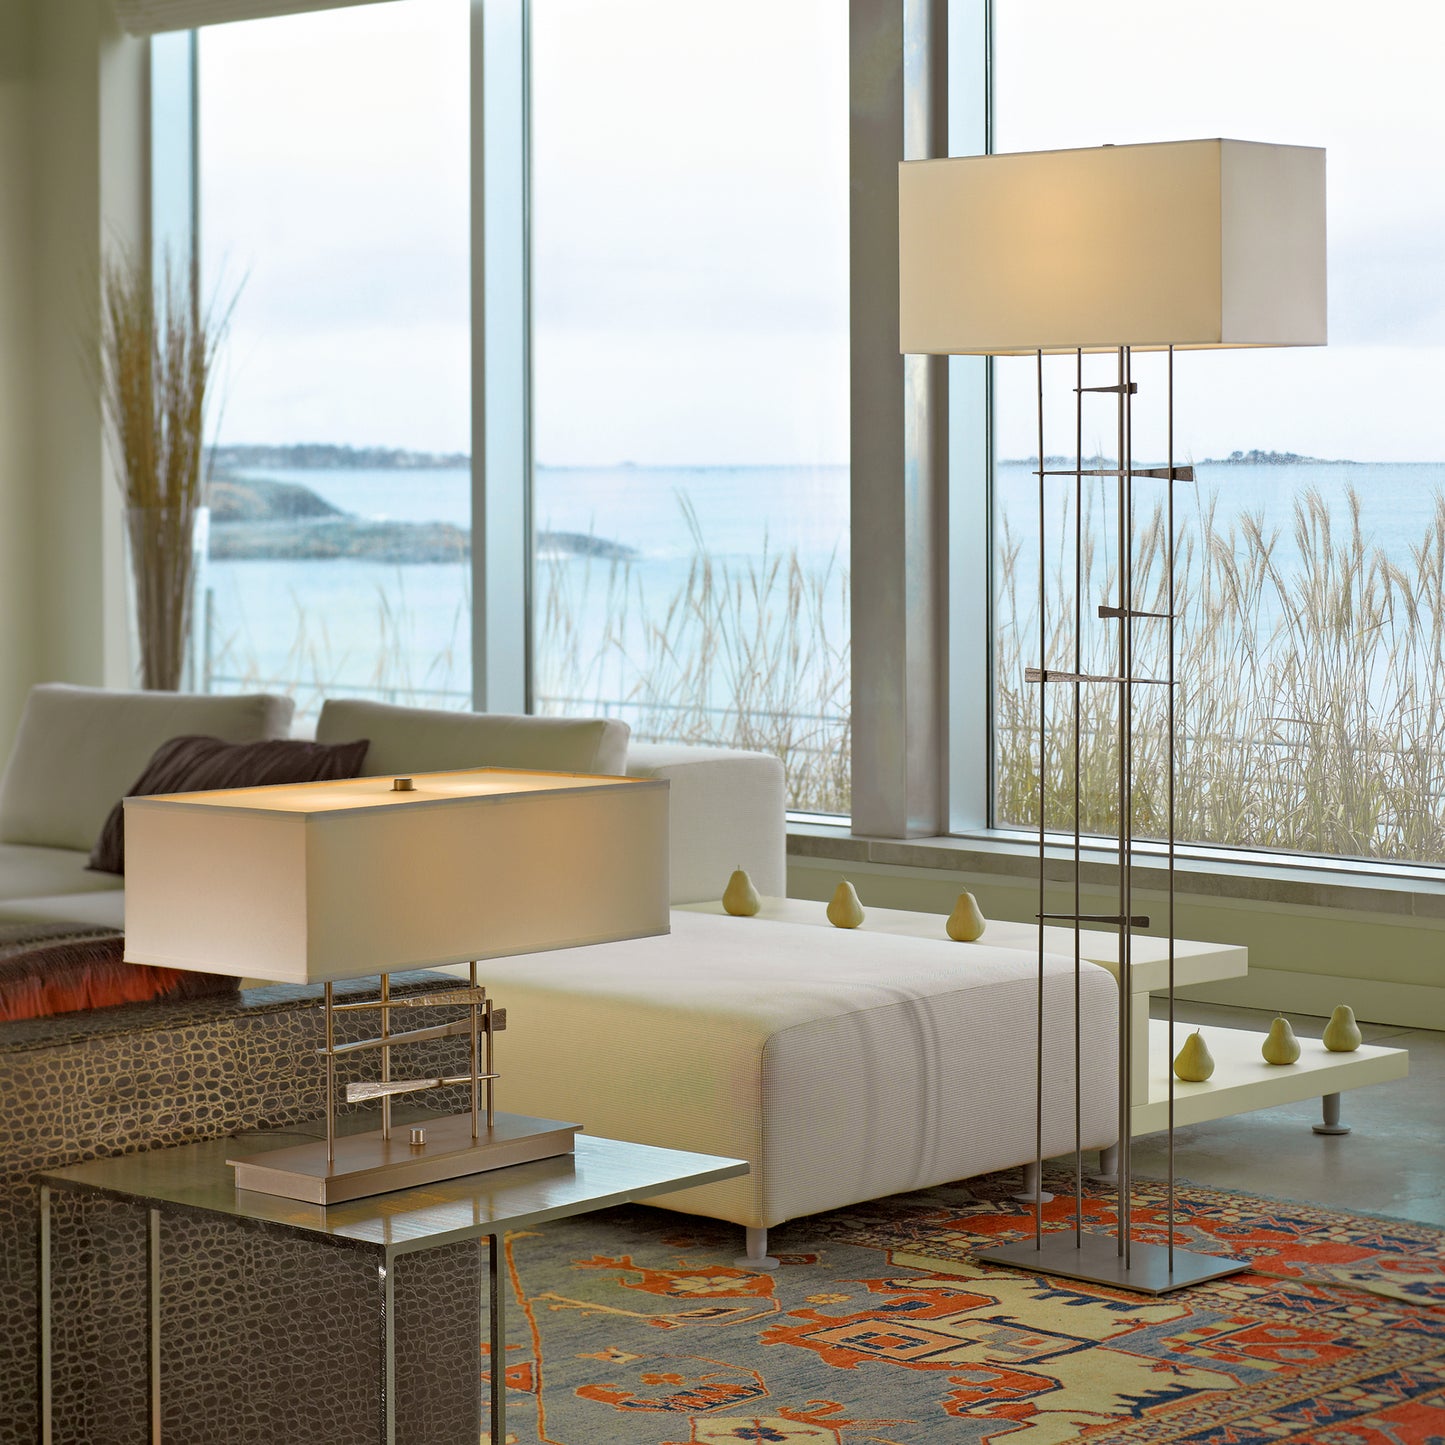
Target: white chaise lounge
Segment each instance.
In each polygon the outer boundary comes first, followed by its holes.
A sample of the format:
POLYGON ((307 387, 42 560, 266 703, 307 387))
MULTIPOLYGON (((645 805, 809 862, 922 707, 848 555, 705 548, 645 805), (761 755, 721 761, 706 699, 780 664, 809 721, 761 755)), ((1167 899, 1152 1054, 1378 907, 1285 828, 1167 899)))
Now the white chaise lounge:
MULTIPOLYGON (((657 1205, 743 1225, 752 1264, 766 1259, 766 1230, 792 1218, 1029 1162, 1036 1158, 1034 1075, 1037 963, 1031 952, 947 940, 894 935, 818 926, 700 914, 684 907, 718 899, 732 869, 743 865, 766 896, 786 893, 784 779, 777 759, 749 752, 633 746, 626 751, 626 772, 670 779, 672 934, 662 937, 486 963, 483 976, 508 1008, 509 1028, 499 1046, 500 1108, 577 1121, 592 1133, 749 1159, 748 1177, 658 1198, 657 1205)), ((486 736, 490 719, 328 700, 316 732, 322 742, 369 736, 368 771, 421 771, 494 762, 547 766, 534 750, 501 757, 486 736)), ((1110 1147, 1117 1137, 1116 984, 1106 970, 1087 963, 1080 979, 1084 1037, 1083 1146, 1110 1147)), ((1073 961, 1048 959, 1044 1154, 1073 1149, 1073 961)), ((526 723, 513 721, 512 741, 524 747, 526 723)))

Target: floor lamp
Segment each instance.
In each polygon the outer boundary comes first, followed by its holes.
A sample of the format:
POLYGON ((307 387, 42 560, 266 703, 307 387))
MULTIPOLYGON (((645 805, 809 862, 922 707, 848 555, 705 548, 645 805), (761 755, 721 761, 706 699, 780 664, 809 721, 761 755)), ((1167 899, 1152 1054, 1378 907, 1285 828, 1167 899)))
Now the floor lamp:
MULTIPOLYGON (((1183 349, 1324 344, 1326 339, 1325 162, 1323 150, 1220 139, 906 162, 900 168, 900 350, 912 354, 1034 355, 1038 366, 1039 654, 1025 681, 1038 687, 1039 755, 1038 1028, 1036 1046, 1036 1169, 1042 1166, 1045 923, 1072 923, 1079 977, 1081 925, 1119 929, 1118 1225, 1113 1237, 1087 1234, 1082 1228, 1082 1140, 1076 1123, 1073 1229, 1044 1232, 1042 1186, 1036 1195, 1033 1238, 978 1253, 978 1259, 1157 1295, 1241 1270, 1246 1262, 1175 1247, 1174 1096, 1170 1073, 1167 1243, 1136 1241, 1131 1228, 1131 941, 1150 921, 1135 911, 1131 877, 1135 784, 1166 792, 1170 1056, 1174 1055, 1175 820, 1176 740, 1175 489, 1195 478, 1191 467, 1175 464, 1174 352, 1183 349), (1101 915, 1081 912, 1079 782, 1081 697, 1085 688, 1112 688, 1117 698, 1118 764, 1117 909, 1101 915), (1117 589, 1097 612, 1116 632, 1116 666, 1098 671, 1082 656, 1081 507, 1085 477, 1113 479, 1117 506, 1117 589), (1073 909, 1049 913, 1044 892, 1048 691, 1055 686, 1071 692, 1074 774, 1073 909), (1045 585, 1046 479, 1074 478, 1075 613, 1072 657, 1049 657, 1045 585), (1167 351, 1167 456, 1162 464, 1137 465, 1133 453, 1134 351, 1167 351), (1168 528, 1164 610, 1145 611, 1135 586, 1135 484, 1162 488, 1168 528), (1074 466, 1050 468, 1044 433, 1044 355, 1070 355, 1075 405, 1074 466), (1164 688, 1167 738, 1165 775, 1135 779, 1133 749, 1137 691, 1164 688), (1116 464, 1083 465, 1084 409, 1092 392, 1112 407, 1117 436, 1116 464), (1163 629, 1161 676, 1139 676, 1135 644, 1144 629, 1163 629), (1117 378, 1109 385, 1085 387, 1082 357, 1104 351, 1117 356, 1117 378)), ((1077 1006, 1074 1018, 1074 1087, 1078 1101, 1081 1044, 1077 1006)))

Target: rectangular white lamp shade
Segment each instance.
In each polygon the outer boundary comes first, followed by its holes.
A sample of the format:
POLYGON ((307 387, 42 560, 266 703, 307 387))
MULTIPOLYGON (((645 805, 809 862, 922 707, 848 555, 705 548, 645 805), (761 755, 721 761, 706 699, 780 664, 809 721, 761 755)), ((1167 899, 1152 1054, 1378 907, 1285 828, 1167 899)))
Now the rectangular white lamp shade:
POLYGON ((668 930, 668 789, 665 781, 482 769, 414 775, 415 792, 392 792, 392 777, 131 798, 126 803, 126 961, 285 982, 319 982, 664 933, 668 930))
POLYGON ((1318 345, 1326 343, 1325 152, 1317 148, 1214 139, 904 162, 899 175, 901 352, 936 354, 1014 354, 1083 350, 1318 345))

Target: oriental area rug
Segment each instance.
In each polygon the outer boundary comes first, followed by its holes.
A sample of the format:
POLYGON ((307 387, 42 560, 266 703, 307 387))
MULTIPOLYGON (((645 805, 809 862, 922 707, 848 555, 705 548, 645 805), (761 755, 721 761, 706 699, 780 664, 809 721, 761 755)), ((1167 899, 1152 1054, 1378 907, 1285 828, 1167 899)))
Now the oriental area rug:
MULTIPOLYGON (((1033 1211, 1010 1200, 1019 1176, 1011 1172, 804 1219, 771 1232, 768 1247, 783 1263, 773 1275, 735 1268, 742 1230, 649 1208, 620 1208, 508 1236, 508 1439, 524 1445, 1036 1445, 1058 1442, 1193 1442, 1197 1445, 1445 1445, 1445 1231, 1425 1225, 1355 1215, 1190 1185, 1178 1188, 1176 1246, 1249 1259, 1249 1272, 1156 1299, 972 1263, 976 1247, 1033 1235, 1033 1211)), ((1135 1181, 1135 1239, 1163 1242, 1164 1186, 1135 1181)), ((1085 1229, 1107 1233, 1114 1223, 1112 1195, 1086 1184, 1085 1229)), ((1072 1226, 1071 1174, 1049 1181, 1060 1197, 1045 1207, 1045 1228, 1072 1226)))

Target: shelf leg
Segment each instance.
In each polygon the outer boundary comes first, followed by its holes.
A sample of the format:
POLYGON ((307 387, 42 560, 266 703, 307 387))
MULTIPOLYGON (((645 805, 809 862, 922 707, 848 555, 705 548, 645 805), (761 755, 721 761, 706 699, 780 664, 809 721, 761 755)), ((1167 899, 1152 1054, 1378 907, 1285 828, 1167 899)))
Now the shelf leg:
POLYGON ((1041 1170, 1037 1161, 1031 1161, 1022 1165, 1022 1189, 1011 1197, 1016 1201, 1029 1204, 1040 1202, 1047 1203, 1053 1200, 1054 1195, 1048 1191, 1041 1192, 1041 1170))
POLYGON ((1340 1124, 1341 1104, 1341 1094, 1337 1092, 1322 1095, 1323 1121, 1312 1126, 1315 1133, 1322 1135, 1345 1135, 1351 1132, 1350 1126, 1340 1124))

